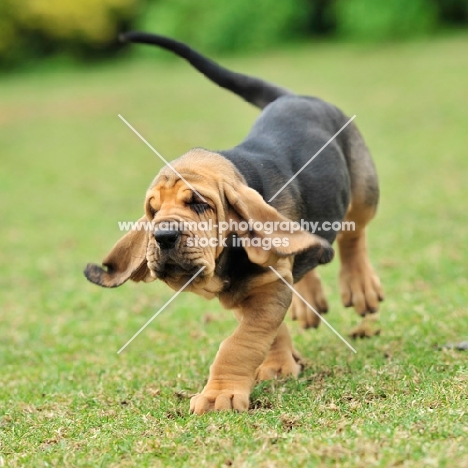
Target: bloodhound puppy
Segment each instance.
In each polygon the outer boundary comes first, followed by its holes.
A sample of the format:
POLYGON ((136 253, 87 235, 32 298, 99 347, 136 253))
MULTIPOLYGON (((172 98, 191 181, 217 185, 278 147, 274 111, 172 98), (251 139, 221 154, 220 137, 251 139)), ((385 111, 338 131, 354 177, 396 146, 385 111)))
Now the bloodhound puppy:
POLYGON ((244 141, 232 149, 217 151, 194 148, 162 169, 147 191, 141 222, 151 222, 155 230, 132 230, 118 241, 103 261, 103 267, 90 263, 84 272, 88 280, 103 287, 118 287, 128 280, 149 282, 158 279, 177 291, 203 267, 201 272, 186 289, 207 298, 218 297, 223 306, 233 310, 239 323, 234 333, 221 344, 204 389, 191 399, 190 410, 198 415, 211 410, 248 410, 250 392, 256 380, 270 379, 280 375, 296 376, 300 373, 299 355, 294 349, 283 318, 290 307, 293 319, 300 321, 305 328, 318 326, 320 319, 298 295, 293 295, 290 285, 319 313, 325 313, 328 307, 315 266, 330 262, 335 254, 331 245, 337 238, 341 263, 340 280, 341 299, 346 307, 353 306, 360 315, 377 312, 384 293, 369 261, 366 243, 366 226, 375 215, 379 196, 378 178, 368 150, 357 128, 351 123, 326 146, 317 158, 311 159, 349 120, 337 107, 317 98, 301 96, 258 79, 229 71, 180 42, 162 36, 133 32, 123 36, 122 41, 151 44, 164 48, 182 57, 214 83, 233 92, 263 110, 244 141), (321 230, 319 236, 304 229, 287 230, 284 225, 318 221, 318 226, 346 221, 354 224, 354 230, 321 230))

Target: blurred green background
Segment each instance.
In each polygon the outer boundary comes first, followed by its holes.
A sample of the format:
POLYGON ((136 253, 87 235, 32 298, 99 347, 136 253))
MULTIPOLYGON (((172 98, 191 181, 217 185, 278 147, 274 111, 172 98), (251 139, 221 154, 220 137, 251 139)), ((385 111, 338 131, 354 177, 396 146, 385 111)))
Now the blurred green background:
POLYGON ((436 33, 449 27, 462 27, 468 23, 468 0, 231 0, 225 3, 214 0, 35 0, 1 0, 0 5, 0 65, 4 67, 16 67, 33 60, 56 55, 73 57, 81 60, 114 55, 119 49, 116 38, 119 31, 137 28, 155 31, 176 37, 208 52, 259 50, 292 40, 298 40, 313 36, 321 36, 364 41, 380 41, 397 40, 436 33))

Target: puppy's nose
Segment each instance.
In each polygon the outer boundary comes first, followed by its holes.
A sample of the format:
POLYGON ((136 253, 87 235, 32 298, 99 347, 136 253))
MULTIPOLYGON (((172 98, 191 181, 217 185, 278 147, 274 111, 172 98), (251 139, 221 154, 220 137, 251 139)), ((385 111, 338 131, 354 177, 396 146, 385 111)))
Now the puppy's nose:
POLYGON ((159 230, 154 233, 155 239, 161 249, 165 250, 174 248, 175 245, 181 234, 180 231, 174 230, 159 230))

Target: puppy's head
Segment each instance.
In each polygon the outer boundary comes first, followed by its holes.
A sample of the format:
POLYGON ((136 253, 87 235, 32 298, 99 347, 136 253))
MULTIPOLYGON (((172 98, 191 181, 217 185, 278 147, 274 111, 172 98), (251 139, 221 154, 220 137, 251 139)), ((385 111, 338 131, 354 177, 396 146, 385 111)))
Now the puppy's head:
POLYGON ((227 243, 233 236, 243 241, 239 244, 245 249, 250 261, 265 267, 276 263, 279 258, 297 254, 306 250, 314 249, 318 263, 327 263, 333 258, 333 250, 325 240, 303 230, 289 231, 283 228, 290 221, 265 202, 259 193, 247 186, 242 177, 231 163, 220 155, 196 148, 173 162, 171 167, 165 167, 154 180, 146 194, 145 205, 145 216, 139 220, 146 228, 128 232, 114 247, 103 262, 105 269, 93 264, 86 266, 85 275, 89 280, 104 287, 117 287, 129 279, 136 281, 150 281, 159 278, 177 291, 194 275, 203 268, 201 272, 187 289, 204 295, 215 294, 222 285, 217 283, 215 275, 216 263, 227 243))

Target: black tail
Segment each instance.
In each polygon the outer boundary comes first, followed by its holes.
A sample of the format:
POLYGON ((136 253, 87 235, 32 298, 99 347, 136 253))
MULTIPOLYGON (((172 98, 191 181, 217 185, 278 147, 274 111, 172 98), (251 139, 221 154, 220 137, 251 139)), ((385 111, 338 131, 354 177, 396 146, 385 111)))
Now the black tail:
POLYGON ((262 109, 279 97, 292 94, 290 91, 266 82, 260 79, 233 72, 222 67, 213 61, 205 57, 185 44, 167 37, 158 35, 140 32, 130 32, 121 35, 119 39, 123 42, 129 42, 155 45, 170 51, 185 59, 195 68, 209 79, 221 87, 228 89, 241 97, 248 102, 262 109))

